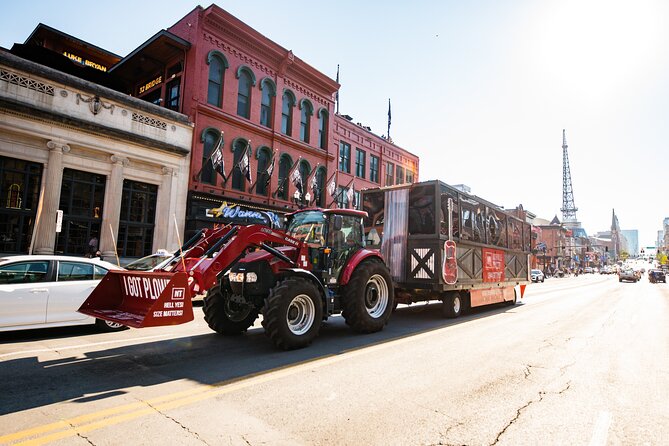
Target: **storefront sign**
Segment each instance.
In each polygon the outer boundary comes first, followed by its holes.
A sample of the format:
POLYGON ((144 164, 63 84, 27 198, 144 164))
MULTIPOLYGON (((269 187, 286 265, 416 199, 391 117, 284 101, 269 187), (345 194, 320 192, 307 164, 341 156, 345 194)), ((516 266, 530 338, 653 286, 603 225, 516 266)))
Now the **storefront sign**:
POLYGON ((139 87, 139 94, 141 94, 162 83, 162 76, 159 76, 154 79, 148 82, 144 85, 139 87))
POLYGON ((101 71, 106 72, 108 68, 104 66, 92 61, 85 59, 80 56, 64 51, 63 55, 74 61, 83 65, 91 67, 101 71))
POLYGON ((220 208, 208 209, 206 215, 209 217, 217 217, 229 220, 238 220, 243 219, 256 220, 257 223, 266 222, 263 224, 270 224, 274 227, 281 227, 279 216, 273 212, 267 211, 261 211, 250 209, 246 209, 237 205, 227 205, 227 203, 223 203, 220 208))
POLYGON ((63 214, 63 210, 57 210, 56 213, 56 232, 59 233, 61 232, 62 228, 63 214))

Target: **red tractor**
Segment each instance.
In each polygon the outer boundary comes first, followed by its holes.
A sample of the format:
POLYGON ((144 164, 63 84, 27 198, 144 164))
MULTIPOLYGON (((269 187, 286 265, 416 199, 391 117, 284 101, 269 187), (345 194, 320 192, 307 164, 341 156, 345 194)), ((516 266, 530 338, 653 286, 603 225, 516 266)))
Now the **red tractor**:
POLYGON ((288 350, 308 346, 318 334, 321 323, 331 315, 341 313, 348 325, 358 332, 369 333, 381 330, 387 322, 394 305, 394 290, 390 273, 378 251, 365 248, 363 221, 364 211, 336 209, 332 210, 308 209, 289 214, 286 232, 259 225, 225 227, 214 229, 203 229, 184 245, 164 267, 153 272, 110 271, 78 311, 85 314, 133 327, 172 325, 193 320, 191 296, 206 292, 203 308, 206 322, 214 331, 226 335, 236 335, 248 330, 262 312, 265 333, 277 347, 288 350))

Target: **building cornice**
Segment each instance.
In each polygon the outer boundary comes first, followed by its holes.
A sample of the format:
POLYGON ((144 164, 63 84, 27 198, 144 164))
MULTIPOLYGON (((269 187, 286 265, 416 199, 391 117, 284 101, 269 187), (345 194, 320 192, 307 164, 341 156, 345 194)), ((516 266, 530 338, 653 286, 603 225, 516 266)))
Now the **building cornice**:
POLYGON ((189 155, 190 151, 181 147, 159 141, 121 130, 100 125, 59 113, 48 111, 19 102, 4 98, 0 98, 0 110, 28 120, 39 122, 49 125, 58 125, 69 130, 89 132, 116 139, 123 140, 144 146, 183 156, 189 155))

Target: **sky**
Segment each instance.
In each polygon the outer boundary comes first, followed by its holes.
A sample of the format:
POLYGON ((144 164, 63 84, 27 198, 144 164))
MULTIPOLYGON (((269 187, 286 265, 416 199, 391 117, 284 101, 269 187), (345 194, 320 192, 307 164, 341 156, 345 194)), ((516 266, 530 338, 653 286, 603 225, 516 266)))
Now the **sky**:
MULTIPOLYGON (((669 216, 669 159, 666 148, 669 143, 669 2, 662 0, 432 0, 307 1, 219 0, 218 5, 333 79, 340 65, 340 111, 381 135, 387 132, 388 100, 392 103, 391 137, 397 145, 420 156, 419 180, 439 179, 449 184, 467 184, 476 195, 506 208, 519 206, 550 221, 556 214, 561 221, 563 163, 562 132, 565 128, 576 215, 589 235, 610 229, 614 208, 622 229, 639 229, 639 246, 654 246, 663 219, 669 216)), ((125 57, 158 30, 170 27, 199 3, 171 0, 116 1, 112 2, 26 0, 4 4, 0 22, 0 47, 23 42, 40 22, 125 57)))

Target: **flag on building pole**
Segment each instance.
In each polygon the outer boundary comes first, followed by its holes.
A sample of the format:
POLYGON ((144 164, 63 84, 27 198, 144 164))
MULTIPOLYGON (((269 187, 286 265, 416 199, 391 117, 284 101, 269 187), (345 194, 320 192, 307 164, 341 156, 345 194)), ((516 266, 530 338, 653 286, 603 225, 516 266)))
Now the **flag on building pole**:
POLYGON ((389 97, 388 104, 388 129, 387 134, 388 140, 390 140, 390 136, 391 118, 391 104, 390 99, 389 97))
POLYGON ((292 182, 301 195, 303 194, 303 180, 299 168, 294 170, 293 171, 290 178, 292 182))
POLYGON ((355 207, 354 201, 355 193, 354 189, 354 185, 352 184, 350 188, 348 188, 346 193, 347 195, 347 200, 349 205, 353 207, 355 207))
POLYGON ((241 172, 246 178, 250 182, 252 182, 252 175, 250 165, 250 158, 249 154, 250 148, 250 140, 249 140, 243 155, 239 163, 239 167, 241 172))
POLYGON ((327 189, 330 196, 334 199, 336 191, 336 185, 335 176, 333 173, 333 175, 330 182, 328 184, 327 189))
POLYGON ((210 158, 213 169, 226 181, 225 164, 223 155, 222 150, 222 144, 223 138, 221 133, 216 146, 212 152, 210 158))
POLYGON ((266 176, 265 178, 266 186, 269 185, 274 170, 276 158, 275 159, 274 153, 272 159, 267 168, 266 173, 265 171, 266 176))
POLYGON ((320 191, 318 186, 317 171, 315 168, 315 172, 311 179, 310 187, 313 195, 313 200, 317 202, 320 196, 320 191))

